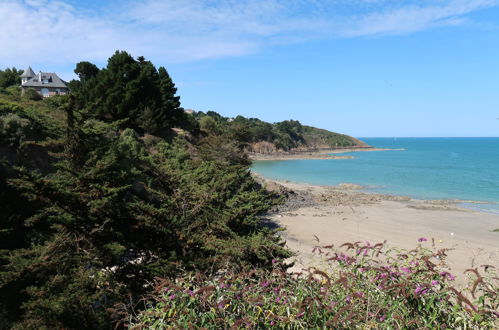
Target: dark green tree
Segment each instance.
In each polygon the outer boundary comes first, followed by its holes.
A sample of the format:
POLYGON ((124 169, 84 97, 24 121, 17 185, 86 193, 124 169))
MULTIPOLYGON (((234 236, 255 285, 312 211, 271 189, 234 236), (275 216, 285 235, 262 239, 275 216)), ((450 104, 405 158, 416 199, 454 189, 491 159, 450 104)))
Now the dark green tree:
POLYGON ((144 57, 140 57, 136 60, 128 52, 118 51, 110 57, 105 68, 98 70, 93 64, 86 62, 80 62, 75 71, 79 74, 81 88, 77 87, 76 97, 81 108, 90 114, 108 122, 125 120, 122 127, 131 127, 139 131, 162 135, 167 129, 175 126, 179 127, 189 122, 188 128, 192 127, 180 105, 175 86, 167 72, 162 66, 158 71, 150 61, 146 61, 144 57))
POLYGON ((22 70, 18 70, 14 67, 10 68, 8 68, 4 70, 0 70, 0 88, 6 88, 10 86, 16 85, 20 85, 21 83, 21 79, 20 77, 23 72, 22 70))
POLYGON ((86 61, 78 62, 74 71, 77 75, 78 75, 80 82, 84 83, 90 79, 96 77, 99 72, 99 68, 94 64, 86 61))

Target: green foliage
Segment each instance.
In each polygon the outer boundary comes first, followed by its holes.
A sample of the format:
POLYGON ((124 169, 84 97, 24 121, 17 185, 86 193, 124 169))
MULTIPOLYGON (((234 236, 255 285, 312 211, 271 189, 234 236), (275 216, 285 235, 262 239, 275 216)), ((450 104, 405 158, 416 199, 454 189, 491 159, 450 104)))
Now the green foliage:
POLYGON ((351 137, 347 135, 340 134, 317 128, 303 125, 305 126, 302 126, 303 134, 306 140, 315 144, 326 145, 333 147, 350 147, 358 145, 358 141, 356 141, 351 137))
POLYGON ((38 101, 43 99, 42 95, 35 90, 31 88, 27 88, 29 89, 24 90, 22 95, 25 99, 33 101, 38 101))
POLYGON ((90 79, 96 77, 99 71, 99 70, 97 66, 89 62, 85 61, 77 63, 75 70, 73 71, 78 75, 80 82, 84 83, 90 79))
POLYGON ((231 140, 236 141, 240 147, 244 148, 250 144, 263 141, 273 143, 277 148, 285 151, 289 151, 296 148, 327 148, 350 147, 362 146, 360 141, 354 139, 346 135, 339 134, 316 128, 301 125, 300 122, 293 120, 288 120, 272 124, 260 120, 255 118, 246 118, 242 116, 238 116, 233 119, 226 118, 213 111, 208 111, 206 114, 198 111, 195 115, 199 121, 201 129, 209 134, 222 135, 231 140))
POLYGON ((129 326, 143 328, 204 328, 208 329, 229 328, 321 329, 326 328, 344 329, 355 328, 369 329, 476 328, 484 329, 497 327, 499 302, 499 283, 493 272, 484 277, 475 270, 470 270, 472 282, 469 289, 461 292, 453 287, 452 275, 445 270, 445 251, 434 252, 419 245, 413 252, 387 248, 382 244, 347 244, 342 245, 348 250, 317 246, 316 251, 322 254, 329 252, 329 257, 323 271, 313 268, 303 273, 289 274, 282 269, 280 264, 276 259, 274 271, 256 270, 239 273, 228 272, 216 277, 204 277, 198 274, 194 276, 188 275, 178 281, 161 280, 157 282, 155 293, 146 303, 147 309, 137 315, 129 312, 131 306, 126 306, 125 312, 129 315, 129 326))
POLYGON ((38 237, 36 245, 30 244, 27 250, 16 250, 5 255, 3 271, 4 291, 9 287, 18 287, 27 294, 26 303, 18 307, 24 310, 22 325, 38 324, 75 326, 78 322, 92 328, 92 323, 108 319, 105 309, 130 294, 137 296, 154 276, 174 276, 180 264, 184 269, 215 270, 220 268, 270 264, 268 250, 277 255, 286 255, 280 243, 259 225, 258 215, 273 204, 262 191, 254 188, 254 183, 245 168, 223 167, 213 162, 194 162, 186 155, 180 157, 178 147, 172 149, 166 144, 157 145, 159 152, 155 158, 148 156, 133 130, 128 129, 109 139, 101 123, 89 123, 82 130, 91 140, 82 149, 92 149, 79 170, 62 167, 55 175, 43 176, 21 169, 16 169, 16 178, 9 180, 10 186, 41 206, 24 223, 33 229, 26 234, 38 237), (97 312, 84 307, 104 300, 109 301, 97 312), (40 263, 40 260, 51 260, 55 263, 40 263), (109 284, 99 284, 99 280, 109 284))
POLYGON ((108 61, 107 66, 100 70, 94 65, 88 62, 79 62, 75 71, 81 79, 70 84, 78 105, 91 115, 107 122, 126 120, 122 122, 122 127, 131 127, 136 130, 156 134, 162 134, 167 129, 174 126, 180 127, 184 124, 186 115, 180 105, 179 97, 175 95, 176 88, 166 70, 161 67, 157 70, 151 62, 139 57, 136 61, 129 53, 117 51, 108 61))
POLYGON ((210 134, 220 134, 220 129, 218 128, 217 123, 212 117, 208 116, 203 116, 199 121, 200 129, 210 134))
POLYGON ((22 91, 20 87, 16 85, 8 87, 3 91, 6 93, 6 94, 14 98, 14 99, 19 101, 21 99, 21 95, 22 91))
POLYGON ((4 89, 8 87, 16 85, 17 86, 21 84, 21 79, 20 77, 23 72, 22 70, 18 70, 14 67, 10 68, 8 68, 4 70, 0 70, 0 89, 4 89))
POLYGON ((1 144, 17 149, 19 148, 21 144, 31 136, 32 136, 33 128, 30 121, 26 119, 21 118, 16 114, 10 113, 0 117, 0 138, 1 144))
MULTIPOLYGON (((273 256, 285 257, 289 255, 282 242, 274 233, 261 224, 261 214, 280 201, 277 197, 264 191, 251 177, 247 167, 248 161, 237 147, 225 140, 210 144, 206 139, 197 147, 182 139, 169 143, 159 136, 142 136, 144 129, 134 121, 132 107, 130 117, 112 107, 107 114, 96 106, 89 83, 96 82, 106 68, 87 80, 76 95, 41 101, 22 100, 17 102, 0 101, 0 155, 9 159, 0 163, 0 212, 3 217, 0 223, 0 316, 5 328, 111 328, 119 316, 110 310, 116 303, 137 299, 147 291, 155 276, 174 278, 183 270, 197 270, 208 274, 227 269, 238 271, 252 267, 270 267, 273 256), (23 157, 11 158, 27 140, 38 151, 23 152, 23 157), (38 162, 41 152, 52 154, 43 166, 38 162), (108 114, 119 114, 114 118, 106 118, 108 114)), ((161 101, 161 107, 180 110, 171 79, 160 69, 161 83, 173 92, 161 101)), ((130 61, 122 56, 114 59, 126 67, 138 65, 138 75, 156 75, 154 68, 142 59, 130 61)), ((197 123, 192 116, 182 115, 175 118, 180 126, 189 125, 195 129, 197 123)), ((119 99, 127 99, 129 90, 113 91, 119 99)), ((136 104, 148 104, 147 95, 137 96, 136 104)), ((152 110, 150 126, 158 115, 152 110)), ((119 73, 124 68, 113 68, 119 73)))
MULTIPOLYGON (((0 145, 8 145, 16 148, 21 144, 8 142, 10 132, 19 137, 13 139, 19 142, 26 140, 26 139, 31 140, 41 141, 45 139, 55 139, 61 136, 63 130, 55 120, 38 108, 20 106, 19 103, 4 101, 0 99, 0 117, 3 124, 5 134, 0 139, 0 145), (6 127, 8 118, 10 128, 6 127)), ((49 109, 44 110, 49 111, 49 109)))

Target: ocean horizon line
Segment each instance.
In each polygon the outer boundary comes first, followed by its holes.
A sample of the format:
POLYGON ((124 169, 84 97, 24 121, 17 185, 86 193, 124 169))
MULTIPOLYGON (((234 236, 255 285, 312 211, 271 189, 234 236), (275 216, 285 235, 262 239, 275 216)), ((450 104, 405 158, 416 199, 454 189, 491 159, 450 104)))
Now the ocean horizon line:
POLYGON ((499 138, 499 136, 364 136, 360 137, 356 136, 354 137, 358 139, 373 138, 441 138, 445 139, 460 138, 499 138))

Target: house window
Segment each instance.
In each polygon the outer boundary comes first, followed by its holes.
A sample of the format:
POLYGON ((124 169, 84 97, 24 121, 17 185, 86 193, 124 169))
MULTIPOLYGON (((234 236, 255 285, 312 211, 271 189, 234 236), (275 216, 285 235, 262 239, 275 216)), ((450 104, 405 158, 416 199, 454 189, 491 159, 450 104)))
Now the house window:
POLYGON ((49 89, 47 88, 42 88, 41 91, 42 96, 47 97, 49 96, 49 89))

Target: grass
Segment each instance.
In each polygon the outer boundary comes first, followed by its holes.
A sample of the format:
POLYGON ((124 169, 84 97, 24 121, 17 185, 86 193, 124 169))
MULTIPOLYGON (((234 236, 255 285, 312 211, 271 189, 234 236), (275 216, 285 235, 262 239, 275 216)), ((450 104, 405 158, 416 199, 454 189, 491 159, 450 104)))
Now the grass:
POLYGON ((393 249, 381 244, 347 243, 338 248, 331 246, 315 248, 316 252, 322 255, 327 263, 321 270, 312 268, 301 273, 288 274, 282 262, 275 260, 274 271, 252 270, 241 273, 218 274, 207 279, 199 274, 191 274, 175 280, 158 279, 155 288, 155 292, 137 307, 146 308, 136 315, 130 306, 121 306, 121 312, 128 316, 130 328, 205 328, 209 329, 230 328, 269 328, 288 329, 331 328, 362 328, 366 329, 389 328, 494 328, 498 326, 499 306, 499 280, 491 266, 484 275, 477 269, 466 270, 471 282, 469 288, 461 291, 454 287, 454 278, 445 263, 446 250, 433 251, 423 246, 424 238, 413 251, 393 249))

